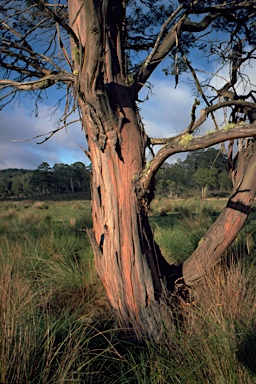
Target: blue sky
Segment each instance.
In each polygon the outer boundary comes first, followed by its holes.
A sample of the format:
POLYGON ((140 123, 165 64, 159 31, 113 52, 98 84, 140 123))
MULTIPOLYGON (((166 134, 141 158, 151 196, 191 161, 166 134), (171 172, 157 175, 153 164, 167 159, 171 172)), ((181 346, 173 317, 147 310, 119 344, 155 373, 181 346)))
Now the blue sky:
MULTIPOLYGON (((31 100, 21 98, 19 105, 15 104, 2 110, 0 116, 0 169, 15 168, 36 169, 43 161, 47 162, 52 166, 56 163, 64 163, 71 164, 79 160, 89 166, 89 161, 81 148, 86 148, 86 141, 80 123, 76 123, 58 132, 49 140, 40 146, 36 143, 42 138, 26 141, 16 141, 29 139, 38 135, 46 133, 56 128, 56 122, 61 116, 61 110, 51 117, 51 98, 39 105, 39 114, 38 118, 30 115, 34 106, 31 100)), ((168 137, 173 136, 185 129, 189 125, 191 108, 194 98, 188 85, 181 81, 175 90, 173 78, 164 76, 159 69, 149 80, 154 86, 148 100, 138 105, 147 133, 150 137, 168 137)), ((214 128, 212 122, 209 118, 202 129, 207 131, 214 128)), ((255 79, 255 71, 253 67, 246 70, 251 79, 255 79)), ((218 78, 213 85, 220 89, 225 81, 218 78)), ((140 99, 144 98, 148 92, 147 87, 140 93, 140 99)), ((178 154, 168 160, 173 163, 177 158, 185 156, 178 154)), ((228 67, 220 73, 228 79, 228 67)), ((223 111, 219 110, 219 121, 223 122, 223 111)), ((52 99, 57 99, 59 93, 53 92, 52 99)), ((197 115, 203 106, 197 109, 197 115)), ((240 87, 242 93, 242 85, 240 87)))
POLYGON ((56 129, 56 122, 61 116, 60 111, 53 116, 49 116, 49 106, 42 104, 40 105, 38 118, 30 115, 31 110, 26 104, 21 102, 20 106, 11 106, 1 111, 0 128, 0 169, 11 168, 17 168, 34 169, 44 161, 48 162, 51 166, 57 163, 66 163, 71 164, 77 161, 81 161, 87 164, 90 164, 80 146, 85 147, 86 145, 84 132, 82 132, 80 123, 76 123, 68 128, 60 131, 45 143, 39 145, 38 142, 42 141, 44 137, 33 140, 23 141, 56 129))
MULTIPOLYGON (((51 116, 50 99, 43 103, 39 104, 39 117, 31 116, 31 111, 34 107, 33 102, 21 97, 19 104, 10 105, 1 111, 0 128, 0 169, 13 168, 17 168, 34 169, 44 161, 48 162, 51 166, 56 163, 66 163, 71 164, 77 161, 81 161, 88 165, 89 161, 80 147, 86 148, 86 142, 84 133, 82 131, 80 123, 76 123, 56 133, 51 139, 40 145, 36 144, 44 138, 38 138, 34 140, 23 141, 48 132, 56 128, 56 121, 62 116, 60 111, 51 116)), ((149 80, 154 84, 153 93, 146 102, 138 104, 148 135, 154 137, 166 137, 175 135, 177 132, 186 127, 189 121, 191 105, 193 103, 188 86, 181 84, 176 90, 171 78, 158 73, 158 77, 154 76, 149 80)), ((141 92, 140 98, 143 98, 147 92, 147 88, 141 92)), ((54 92, 55 97, 58 98, 58 93, 54 92)))
MULTIPOLYGON (((50 107, 62 96, 54 88, 48 91, 49 98, 44 100, 39 106, 39 117, 31 116, 31 112, 34 108, 33 100, 26 98, 21 94, 19 102, 8 106, 0 112, 0 169, 15 168, 35 169, 43 162, 47 162, 52 166, 56 163, 64 163, 71 164, 80 160, 89 166, 89 161, 81 148, 86 148, 86 141, 80 123, 76 123, 57 133, 49 140, 41 145, 36 144, 44 138, 39 138, 34 140, 24 141, 56 129, 56 121, 63 115, 59 109, 56 114, 52 116, 50 107)), ((138 104, 147 134, 151 137, 168 137, 176 135, 189 125, 191 109, 194 99, 188 84, 184 82, 185 78, 181 78, 178 86, 175 90, 173 78, 164 75, 160 68, 168 65, 168 58, 154 73, 149 80, 154 86, 151 94, 145 86, 138 98, 143 100, 149 92, 149 100, 138 104)), ((221 88, 229 78, 228 68, 224 68, 221 74, 227 79, 220 78, 212 83, 216 88, 221 88)), ((214 71, 213 66, 207 63, 206 59, 202 58, 196 64, 207 72, 214 71)), ((210 118, 201 129, 210 130, 214 128, 210 118)), ((255 80, 255 69, 250 68, 248 73, 255 80)), ((177 155, 168 161, 173 162, 179 157, 185 156, 177 155)), ((223 111, 219 112, 220 123, 223 118, 223 111)), ((198 107, 197 114, 199 114, 203 105, 198 107)), ((200 74, 201 79, 206 75, 200 74)), ((194 59, 196 55, 192 51, 194 59)))

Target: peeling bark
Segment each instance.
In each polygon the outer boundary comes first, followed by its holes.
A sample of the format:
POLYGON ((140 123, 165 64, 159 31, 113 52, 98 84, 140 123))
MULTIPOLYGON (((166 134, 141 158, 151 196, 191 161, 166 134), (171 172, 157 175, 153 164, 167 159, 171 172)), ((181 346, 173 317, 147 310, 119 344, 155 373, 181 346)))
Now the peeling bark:
POLYGON ((163 336, 164 327, 170 327, 172 314, 166 303, 164 296, 166 291, 164 277, 161 272, 158 260, 158 250, 155 246, 152 233, 148 221, 146 203, 137 192, 134 181, 135 176, 143 166, 143 155, 145 148, 145 141, 138 123, 135 108, 123 107, 126 123, 123 124, 121 132, 117 138, 117 127, 113 126, 112 130, 105 132, 105 148, 95 145, 95 128, 92 127, 85 108, 84 120, 88 122, 87 127, 88 140, 92 165, 92 207, 93 231, 89 231, 89 235, 94 252, 96 268, 104 287, 111 305, 115 312, 120 327, 130 332, 135 332, 137 338, 149 337, 158 342, 163 336), (117 139, 120 145, 117 150, 117 139))
MULTIPOLYGON (((88 144, 87 154, 92 162, 92 209, 93 229, 87 231, 94 252, 96 267, 121 328, 131 331, 140 339, 146 337, 158 342, 165 337, 165 328, 172 330, 173 291, 181 286, 175 282, 182 277, 182 266, 175 267, 168 264, 154 240, 148 219, 148 207, 154 196, 154 180, 156 173, 165 160, 173 154, 205 148, 227 140, 245 137, 256 137, 256 102, 253 88, 247 96, 235 94, 235 87, 240 66, 254 57, 253 36, 253 19, 255 15, 252 1, 222 2, 211 6, 198 1, 179 1, 163 24, 155 41, 154 36, 164 14, 172 9, 163 0, 160 17, 157 3, 146 1, 137 2, 121 0, 68 0, 68 7, 63 1, 47 2, 43 0, 35 0, 31 2, 1 1, 1 19, 0 65, 4 70, 0 85, 5 105, 12 101, 18 91, 36 91, 36 109, 42 90, 60 83, 65 85, 66 93, 65 111, 61 121, 66 126, 73 122, 66 120, 79 104, 81 117, 88 144), (182 56, 193 74, 196 86, 206 105, 196 121, 197 99, 192 106, 191 121, 181 133, 165 139, 150 139, 146 136, 136 106, 139 92, 166 56, 175 56, 175 72, 177 85, 179 66, 179 55, 188 43, 188 48, 204 49, 205 37, 211 30, 219 33, 224 23, 218 27, 219 15, 232 22, 232 31, 227 42, 213 43, 210 51, 216 53, 221 60, 229 60, 231 65, 231 79, 217 94, 225 99, 212 105, 215 98, 205 96, 191 64, 182 56), (233 127, 228 125, 217 132, 199 136, 194 134, 211 113, 225 107, 231 107, 233 127), (140 65, 129 65, 133 55, 128 53, 131 40, 135 50, 153 48, 140 65), (142 23, 139 28, 132 29, 126 18, 126 9, 137 13, 140 2, 142 23), (145 159, 145 148, 158 144, 163 146, 148 164, 145 159), (66 41, 68 34, 71 40, 70 53, 66 41), (23 32, 24 14, 27 21, 27 29, 23 32), (242 122, 237 113, 245 115, 242 122), (249 50, 242 47, 246 40, 249 50), (72 104, 71 91, 74 97, 74 110, 72 104), (187 38, 183 33, 194 34, 187 38), (39 44, 39 34, 44 44, 39 44), (66 10, 70 19, 67 23, 66 10), (248 117, 250 124, 244 124, 248 117), (147 13, 147 5, 152 14, 147 13), (68 65, 72 73, 67 72, 68 65)), ((218 262, 220 256, 237 234, 248 215, 255 193, 255 149, 253 145, 240 154, 235 179, 235 188, 226 208, 193 255, 183 266, 184 279, 188 285, 199 279, 206 270, 218 262)), ((45 142, 62 127, 48 133, 45 142)))
MULTIPOLYGON (((148 220, 148 206, 153 196, 153 177, 165 158, 175 153, 212 145, 230 137, 236 137, 235 128, 231 133, 224 131, 209 135, 205 138, 200 137, 194 138, 185 145, 182 139, 184 134, 170 140, 151 162, 149 168, 145 167, 145 150, 148 140, 138 115, 135 102, 136 94, 154 69, 175 44, 177 35, 181 34, 184 21, 183 17, 169 32, 137 77, 139 84, 130 87, 127 82, 123 46, 123 22, 125 18, 125 3, 121 0, 111 0, 99 2, 92 0, 69 0, 69 15, 70 23, 76 36, 72 51, 74 63, 75 91, 82 115, 83 125, 88 144, 88 152, 92 165, 91 193, 93 229, 87 231, 94 253, 96 269, 101 280, 120 327, 140 340, 146 337, 157 342, 161 341, 166 336, 165 329, 171 330, 174 324, 170 291, 174 289, 175 281, 181 277, 181 266, 176 267, 168 264, 161 254, 159 247, 155 244, 148 220)), ((220 222, 217 226, 218 245, 215 259, 226 246, 226 237, 221 238, 222 230, 235 236, 245 214, 239 204, 245 205, 250 204, 255 191, 245 176, 239 183, 240 171, 238 166, 237 177, 237 186, 226 210, 225 222, 220 222), (229 210, 234 210, 238 216, 232 216, 229 210), (246 190, 250 187, 251 194, 246 190)), ((196 253, 182 266, 186 284, 198 276, 197 265, 206 266, 209 258, 205 257, 204 248, 202 254, 196 253)), ((251 174, 256 173, 256 167, 250 159, 256 156, 252 151, 251 157, 241 156, 241 161, 251 174)), ((255 133, 255 127, 237 127, 237 137, 248 135, 249 128, 255 133)), ((207 236, 209 243, 212 236, 210 232, 207 236)))
POLYGON ((256 143, 250 140, 249 147, 243 148, 238 155, 236 168, 234 172, 234 187, 230 198, 227 205, 215 222, 202 239, 194 253, 183 263, 183 277, 186 284, 191 285, 204 276, 215 265, 220 262, 222 255, 235 238, 244 224, 250 212, 254 199, 256 191, 256 143))
POLYGON ((123 57, 120 46, 122 30, 122 22, 120 18, 122 2, 114 2, 116 12, 107 13, 102 2, 101 15, 92 0, 87 1, 75 0, 72 4, 70 16, 71 25, 78 36, 83 32, 84 37, 80 39, 81 51, 88 61, 75 62, 74 67, 77 72, 76 78, 78 98, 88 144, 88 152, 92 165, 91 189, 93 230, 87 230, 94 253, 96 269, 121 328, 138 339, 149 338, 159 342, 163 337, 165 328, 170 328, 172 321, 172 313, 167 304, 166 295, 166 283, 171 284, 169 276, 173 270, 162 257, 159 249, 154 242, 147 215, 148 210, 146 194, 135 183, 136 177, 145 165, 146 136, 138 115, 133 92, 126 83, 123 57), (104 48, 100 52, 97 47, 100 41, 104 48), (101 18, 105 21, 99 26, 98 22, 101 18))

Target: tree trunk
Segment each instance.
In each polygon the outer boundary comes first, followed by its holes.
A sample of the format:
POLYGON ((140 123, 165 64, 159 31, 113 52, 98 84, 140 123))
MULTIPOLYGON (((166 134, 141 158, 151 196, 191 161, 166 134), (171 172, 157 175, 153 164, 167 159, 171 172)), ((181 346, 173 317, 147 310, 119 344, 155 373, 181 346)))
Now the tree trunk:
POLYGON ((95 138, 95 123, 89 118, 93 111, 88 111, 88 105, 83 107, 83 117, 86 122, 89 148, 92 165, 92 209, 93 231, 88 231, 94 251, 96 268, 103 284, 111 305, 116 313, 120 327, 135 330, 138 338, 146 336, 159 341, 163 335, 163 326, 170 326, 172 315, 163 299, 165 293, 163 276, 161 274, 161 261, 158 262, 158 250, 155 246, 152 233, 148 224, 147 209, 147 202, 136 189, 134 181, 138 172, 142 170, 145 146, 145 140, 138 122, 135 105, 131 106, 129 100, 129 90, 122 89, 120 101, 125 119, 121 130, 116 126, 110 127, 108 121, 104 121, 101 115, 101 133, 95 138))
POLYGON ((73 178, 74 177, 70 176, 70 185, 71 193, 74 193, 74 189, 73 178))
POLYGON ((208 186, 203 186, 201 191, 201 195, 203 200, 207 197, 207 192, 208 186))
MULTIPOLYGON (((135 185, 136 178, 144 166, 146 137, 136 109, 135 98, 132 88, 126 83, 124 51, 121 45, 124 32, 123 23, 125 16, 125 4, 121 1, 109 1, 107 9, 92 0, 71 0, 69 4, 69 12, 70 24, 79 38, 79 48, 73 41, 72 46, 76 79, 75 89, 82 114, 82 120, 88 143, 88 152, 92 165, 91 191, 93 230, 88 230, 95 257, 95 264, 111 305, 115 311, 120 327, 135 332, 137 339, 145 337, 158 341, 162 339, 165 327, 171 328, 172 313, 167 304, 165 284, 166 278, 173 270, 164 260, 154 242, 147 215, 148 208, 146 191, 139 190, 135 185)), ((174 277, 180 273, 180 268, 174 268, 174 277)))
POLYGON ((183 277, 186 284, 191 285, 200 279, 218 263, 219 263, 222 255, 235 238, 244 224, 250 212, 251 207, 254 201, 256 190, 256 142, 250 141, 248 147, 242 149, 239 153, 236 162, 237 166, 234 172, 234 185, 232 193, 225 208, 212 226, 208 231, 200 242, 198 247, 188 260, 183 263, 183 277))
MULTIPOLYGON (((138 339, 147 337, 158 342, 165 337, 165 328, 173 327, 172 312, 168 291, 172 291, 175 280, 181 276, 181 267, 170 266, 164 259, 153 239, 153 235, 148 222, 148 205, 152 198, 152 175, 147 188, 137 181, 142 169, 147 176, 145 165, 145 148, 147 139, 136 109, 134 88, 128 85, 126 70, 125 50, 122 45, 125 41, 125 10, 126 2, 119 0, 111 0, 99 2, 92 0, 69 0, 69 18, 70 24, 77 38, 72 41, 73 71, 75 78, 74 90, 81 109, 83 127, 88 141, 88 152, 92 165, 91 189, 93 230, 87 230, 94 252, 96 268, 104 287, 111 305, 115 311, 120 327, 134 333, 138 339)), ((197 263, 205 265, 204 257, 196 254, 184 264, 185 277, 188 282, 197 274, 197 263)), ((167 44, 175 44, 177 29, 171 40, 167 44)), ((151 164, 151 174, 155 171, 151 164)), ((231 201, 236 203, 235 196, 231 201)))

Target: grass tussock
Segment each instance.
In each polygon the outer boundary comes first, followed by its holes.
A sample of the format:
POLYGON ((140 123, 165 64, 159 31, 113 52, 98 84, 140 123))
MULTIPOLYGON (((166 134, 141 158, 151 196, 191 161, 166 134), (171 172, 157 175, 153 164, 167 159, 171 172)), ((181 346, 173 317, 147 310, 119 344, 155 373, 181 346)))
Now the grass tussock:
POLYGON ((201 377, 202 382, 217 383, 225 382, 230 383, 256 383, 255 375, 256 371, 251 369, 251 358, 255 355, 256 349, 255 338, 250 340, 246 347, 251 353, 244 354, 242 351, 245 339, 249 333, 254 333, 256 329, 256 286, 255 282, 256 272, 254 265, 245 266, 241 261, 232 263, 228 267, 219 266, 211 275, 206 277, 202 283, 196 287, 193 293, 193 300, 189 303, 183 303, 183 314, 185 321, 183 325, 183 331, 184 344, 190 353, 195 350, 193 357, 195 361, 195 367, 199 367, 200 375, 197 380, 201 377), (207 378, 204 382, 203 377, 207 378))
MULTIPOLYGON (((253 238, 248 252, 248 236, 255 237, 254 228, 247 228, 228 252, 226 262, 219 266, 191 291, 188 299, 180 298, 176 316, 175 333, 171 332, 166 343, 157 345, 146 340, 143 345, 136 345, 120 339, 119 331, 116 327, 102 287, 95 273, 90 245, 83 229, 90 224, 90 218, 83 206, 71 202, 70 206, 65 202, 61 206, 51 203, 48 210, 38 209, 34 204, 5 207, 0 214, 0 382, 6 384, 33 384, 92 383, 121 384, 125 383, 154 384, 196 384, 200 383, 213 384, 256 384, 256 273, 254 243, 253 238), (251 254, 246 258, 242 258, 247 253, 251 254)), ((169 260, 177 264, 189 256, 205 231, 214 219, 214 207, 199 207, 193 202, 192 206, 183 207, 181 212, 173 210, 175 220, 170 214, 153 218, 155 237, 169 260)))

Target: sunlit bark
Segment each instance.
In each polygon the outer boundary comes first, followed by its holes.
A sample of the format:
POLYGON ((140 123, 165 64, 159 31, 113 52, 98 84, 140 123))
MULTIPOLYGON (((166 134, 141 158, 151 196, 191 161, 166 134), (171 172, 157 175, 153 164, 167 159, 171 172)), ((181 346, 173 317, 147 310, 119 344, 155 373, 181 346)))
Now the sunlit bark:
POLYGON ((236 237, 244 224, 251 210, 256 192, 256 146, 255 142, 250 142, 249 147, 244 148, 238 155, 237 164, 234 174, 234 187, 226 207, 209 230, 201 240, 197 248, 187 261, 184 262, 183 269, 183 277, 186 284, 191 285, 209 273, 214 266, 219 263, 223 254, 236 237))
MULTIPOLYGON (((122 0, 68 0, 68 12, 65 5, 36 0, 32 2, 21 2, 23 8, 18 7, 16 2, 12 2, 13 14, 8 13, 10 2, 6 0, 1 5, 4 15, 1 25, 2 38, 0 43, 1 67, 6 71, 0 82, 0 89, 4 94, 0 99, 10 102, 18 91, 36 91, 40 98, 40 91, 59 84, 65 84, 67 93, 65 116, 69 115, 70 97, 72 93, 75 107, 79 105, 83 127, 88 143, 88 154, 92 164, 92 177, 91 181, 93 229, 87 231, 93 248, 96 267, 120 326, 140 339, 146 336, 158 342, 164 338, 164 329, 172 327, 172 295, 176 281, 182 277, 182 266, 169 266, 154 240, 148 219, 149 206, 154 196, 154 179, 158 170, 166 159, 174 154, 205 148, 232 139, 256 135, 255 111, 255 98, 252 91, 248 102, 248 97, 237 98, 233 90, 242 60, 231 58, 232 80, 222 90, 216 90, 217 97, 225 97, 225 100, 210 103, 203 92, 193 69, 189 63, 198 91, 206 105, 201 111, 200 117, 196 120, 197 99, 193 104, 190 123, 185 127, 177 127, 180 133, 171 138, 151 139, 145 134, 137 107, 138 93, 145 86, 146 82, 165 57, 179 51, 183 33, 202 33, 220 17, 241 27, 243 21, 237 20, 234 10, 249 10, 248 17, 253 19, 254 11, 252 2, 234 1, 231 7, 224 2, 215 2, 211 7, 199 2, 179 2, 167 17, 154 41, 149 37, 135 41, 134 47, 152 48, 147 57, 129 77, 127 59, 127 40, 126 9, 129 2, 122 0), (250 123, 235 121, 232 127, 227 126, 215 132, 199 136, 197 131, 204 121, 218 109, 231 106, 245 110, 250 123), (19 15, 23 11, 27 15, 31 12, 30 25, 24 36, 13 22, 14 14, 18 21, 23 20, 19 15), (50 39, 45 50, 39 49, 38 38, 33 32, 38 28, 50 39), (162 146, 155 156, 146 164, 145 149, 158 144, 162 146), (72 43, 65 49, 60 30, 72 43), (53 31, 48 36, 48 26, 53 31)), ((221 255, 236 236, 247 216, 255 194, 256 159, 254 144, 240 153, 233 194, 226 208, 194 253, 183 265, 183 280, 189 285, 200 279, 206 271, 220 260, 221 255)), ((175 59, 175 72, 178 77, 179 63, 175 59)), ((58 129, 47 134, 47 141, 58 129)), ((246 40, 250 36, 247 27, 246 40)))

